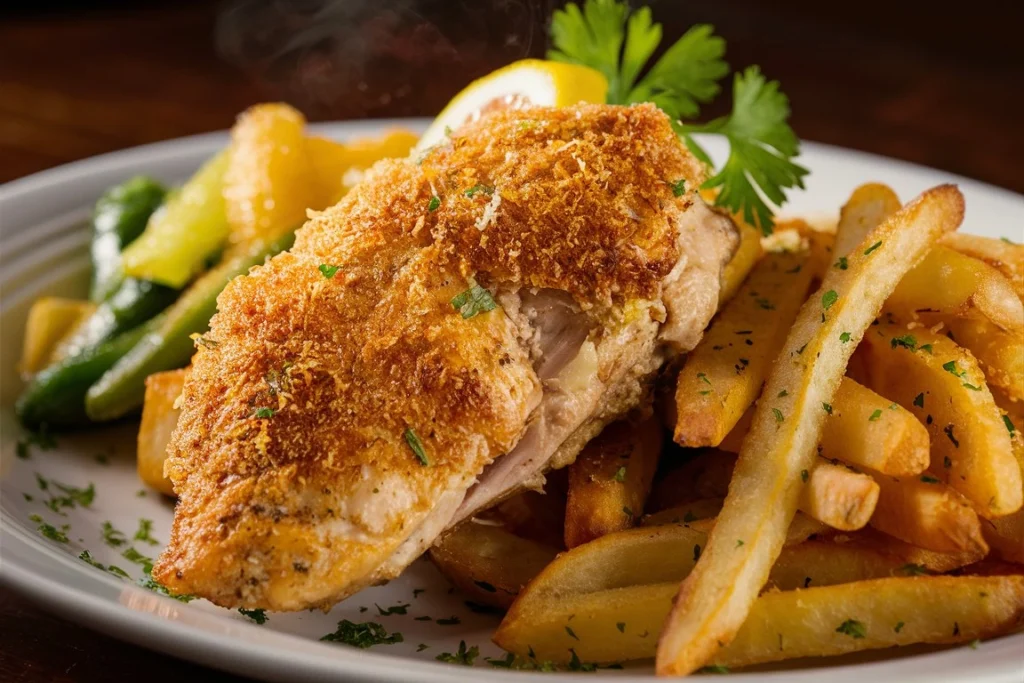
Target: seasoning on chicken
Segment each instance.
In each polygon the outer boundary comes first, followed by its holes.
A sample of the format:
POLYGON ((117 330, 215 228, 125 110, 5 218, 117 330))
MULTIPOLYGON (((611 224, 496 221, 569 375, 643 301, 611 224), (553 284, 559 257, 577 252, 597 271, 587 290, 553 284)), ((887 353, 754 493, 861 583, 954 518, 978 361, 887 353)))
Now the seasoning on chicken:
POLYGON ((679 141, 666 116, 654 106, 581 105, 491 112, 462 128, 424 158, 381 162, 340 204, 313 217, 299 232, 294 248, 233 282, 221 296, 206 344, 196 353, 166 467, 179 495, 170 545, 157 562, 153 575, 173 591, 199 595, 221 605, 290 610, 329 606, 364 587, 395 577, 447 527, 524 488, 540 486, 545 470, 569 464, 587 441, 647 397, 654 372, 664 361, 696 344, 717 306, 721 270, 736 244, 732 221, 706 207, 696 194, 704 170, 679 141))

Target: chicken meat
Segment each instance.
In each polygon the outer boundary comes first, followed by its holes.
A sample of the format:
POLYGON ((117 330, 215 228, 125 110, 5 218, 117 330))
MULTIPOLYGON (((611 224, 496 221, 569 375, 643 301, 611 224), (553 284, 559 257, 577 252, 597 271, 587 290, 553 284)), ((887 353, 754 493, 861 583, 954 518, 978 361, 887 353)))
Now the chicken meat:
POLYGON ((737 243, 732 220, 705 205, 697 193, 705 170, 674 134, 668 118, 654 106, 580 106, 493 111, 467 124, 421 158, 383 161, 338 205, 312 217, 298 232, 294 248, 233 281, 218 299, 218 311, 194 358, 165 468, 179 496, 169 545, 154 567, 154 577, 174 592, 195 594, 223 606, 293 610, 328 606, 367 586, 393 578, 422 553, 444 529, 523 489, 542 485, 545 471, 567 465, 602 428, 646 400, 654 374, 665 361, 695 346, 717 306, 721 271, 737 243))

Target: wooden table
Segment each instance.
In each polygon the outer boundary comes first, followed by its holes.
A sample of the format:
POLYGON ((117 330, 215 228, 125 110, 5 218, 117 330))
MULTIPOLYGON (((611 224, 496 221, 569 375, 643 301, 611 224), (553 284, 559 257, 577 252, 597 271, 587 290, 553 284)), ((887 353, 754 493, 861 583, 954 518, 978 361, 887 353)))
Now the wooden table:
MULTIPOLYGON (((309 25, 301 16, 273 17, 236 11, 225 13, 217 30, 218 6, 205 2, 132 3, 106 2, 86 11, 74 2, 51 4, 48 15, 27 1, 0 21, 0 182, 100 153, 149 142, 229 127, 237 111, 264 99, 288 99, 314 119, 431 115, 468 80, 516 58, 544 53, 543 21, 553 2, 510 0, 474 4, 423 0, 418 7, 419 23, 387 8, 394 4, 379 0, 337 29, 348 32, 333 51, 294 61, 288 55, 268 60, 279 44, 234 40, 248 29, 282 26, 298 32, 309 25)), ((762 3, 755 0, 720 0, 714 3, 656 3, 655 14, 669 36, 677 36, 693 22, 711 22, 728 41, 728 60, 735 67, 758 62, 766 74, 781 81, 792 102, 794 129, 805 139, 852 147, 932 166, 1024 192, 1024 57, 1016 33, 1024 18, 1021 7, 929 16, 930 1, 898 2, 860 0, 858 8, 822 9, 819 2, 762 3)), ((126 645, 50 616, 9 591, 0 588, 0 680, 14 682, 102 681, 141 674, 149 683, 238 679, 126 645)))

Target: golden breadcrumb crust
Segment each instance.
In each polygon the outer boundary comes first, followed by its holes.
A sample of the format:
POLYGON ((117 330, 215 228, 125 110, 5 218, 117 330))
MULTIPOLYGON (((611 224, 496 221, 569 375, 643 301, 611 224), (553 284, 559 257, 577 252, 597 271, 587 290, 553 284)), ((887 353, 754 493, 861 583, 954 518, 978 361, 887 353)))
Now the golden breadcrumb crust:
POLYGON ((652 105, 625 107, 583 105, 569 108, 498 112, 482 117, 423 159, 383 161, 341 203, 314 217, 298 232, 295 248, 232 282, 218 299, 218 313, 194 359, 166 469, 179 495, 170 544, 154 567, 154 576, 173 591, 199 595, 221 605, 287 610, 330 605, 372 581, 389 578, 374 572, 424 521, 445 492, 464 492, 487 463, 515 445, 539 399, 540 385, 513 324, 499 308, 464 320, 449 302, 477 279, 485 285, 550 287, 569 291, 583 307, 606 307, 635 298, 653 298, 680 255, 675 230, 661 209, 670 201, 686 206, 693 198, 675 196, 672 185, 683 179, 690 190, 702 180, 700 165, 683 149, 664 115, 652 105), (410 442, 421 444, 429 464, 422 463, 410 442), (321 272, 320 265, 338 268, 330 278, 321 272))

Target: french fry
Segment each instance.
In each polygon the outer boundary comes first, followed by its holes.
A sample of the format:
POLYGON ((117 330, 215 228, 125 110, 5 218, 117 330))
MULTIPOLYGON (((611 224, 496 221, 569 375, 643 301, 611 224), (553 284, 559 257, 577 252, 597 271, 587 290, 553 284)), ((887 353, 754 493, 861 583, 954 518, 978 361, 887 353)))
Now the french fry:
POLYGON ((541 544, 564 550, 564 535, 563 531, 566 505, 564 469, 548 473, 544 491, 528 490, 518 494, 477 515, 483 521, 497 524, 513 535, 535 541, 541 544))
MULTIPOLYGON (((822 433, 819 453, 825 460, 837 459, 858 467, 863 467, 895 476, 918 474, 926 469, 929 463, 929 436, 927 430, 913 414, 847 377, 842 380, 832 404, 833 412, 826 420, 822 433)), ((739 453, 743 438, 749 430, 753 417, 751 408, 719 446, 722 451, 739 453)))
POLYGON ((838 530, 851 531, 864 527, 874 512, 879 496, 879 486, 870 476, 853 472, 845 467, 824 462, 810 469, 798 501, 798 509, 808 516, 838 530))
POLYGON ((658 526, 668 524, 687 524, 697 521, 715 517, 720 511, 724 501, 724 497, 714 497, 694 500, 677 506, 666 508, 642 517, 640 526, 658 526))
POLYGON ((762 255, 761 236, 761 231, 742 220, 734 219, 739 233, 739 244, 732 258, 726 265, 722 272, 719 299, 720 306, 731 300, 762 255))
POLYGON ((824 586, 876 578, 905 575, 918 571, 916 567, 912 568, 899 556, 863 543, 840 542, 834 539, 808 541, 784 548, 772 568, 768 588, 779 590, 824 586))
MULTIPOLYGON (((805 472, 801 472, 802 484, 797 505, 798 510, 832 528, 847 531, 859 529, 866 525, 874 510, 878 495, 878 486, 870 476, 855 472, 817 457, 805 472)), ((672 502, 675 506, 693 499, 724 497, 728 492, 736 461, 735 457, 721 452, 709 451, 694 457, 681 471, 692 473, 689 482, 680 485, 677 491, 680 498, 672 502)), ((669 500, 663 494, 662 501, 669 500)))
POLYGON ((921 571, 936 574, 949 572, 983 560, 986 555, 986 547, 975 546, 968 550, 955 552, 938 552, 907 543, 869 527, 841 539, 844 544, 886 554, 900 559, 907 573, 915 573, 921 571))
POLYGON ((972 317, 990 320, 1002 329, 1020 333, 1024 328, 1024 304, 1017 295, 1012 284, 1001 272, 984 262, 944 246, 936 246, 921 263, 907 274, 887 301, 884 309, 907 322, 920 319, 927 324, 957 317, 972 317))
POLYGON ((856 188, 841 210, 835 238, 834 253, 836 257, 849 257, 851 253, 865 238, 872 231, 886 219, 900 209, 901 203, 893 190, 884 184, 874 183, 867 183, 856 188))
POLYGON ((556 557, 557 549, 533 541, 518 537, 498 527, 470 520, 445 533, 429 551, 431 560, 452 583, 478 603, 499 608, 508 608, 525 585, 556 557))
POLYGON ((1024 299, 1024 245, 1014 243, 1007 239, 996 239, 956 232, 945 236, 942 241, 943 244, 961 253, 981 260, 1000 271, 1012 284, 1019 298, 1024 299))
MULTIPOLYGON (((824 523, 798 511, 789 526, 784 543, 784 547, 795 546, 816 537, 828 535, 834 530, 824 523)), ((716 518, 704 518, 685 524, 691 528, 709 534, 715 526, 716 518)), ((683 506, 674 510, 678 512, 683 506)))
POLYGON ((632 527, 644 508, 661 452, 662 436, 660 422, 652 417, 639 424, 622 421, 611 424, 596 438, 589 443, 568 468, 568 491, 564 526, 565 546, 571 548, 611 532, 632 527))
POLYGON ((829 228, 812 227, 806 220, 799 218, 791 218, 777 222, 773 236, 778 238, 776 242, 771 242, 771 237, 767 241, 766 249, 770 251, 787 250, 794 250, 790 244, 796 239, 801 247, 809 251, 809 258, 807 266, 812 274, 812 288, 817 286, 827 270, 834 263, 833 253, 836 235, 834 225, 829 228))
POLYGON ((1020 469, 1015 460, 1009 435, 982 373, 973 356, 946 337, 921 328, 909 331, 901 326, 882 324, 871 328, 861 345, 866 361, 864 365, 867 385, 880 394, 895 401, 914 414, 927 426, 931 439, 932 456, 930 471, 933 477, 945 482, 968 498, 983 516, 991 518, 1013 513, 1020 508, 1024 499, 1020 469))
POLYGON ((977 551, 984 555, 987 550, 977 513, 963 496, 930 475, 897 479, 879 474, 876 479, 881 488, 874 514, 870 522, 873 527, 908 543, 939 552, 977 551))
POLYGON ((167 448, 172 433, 176 426, 180 410, 176 405, 189 371, 185 368, 153 374, 146 378, 143 410, 137 438, 137 472, 143 482, 164 494, 170 496, 175 495, 170 479, 164 475, 164 463, 167 458, 167 448))
POLYGON ((1006 561, 1024 565, 1024 509, 1010 515, 992 520, 983 520, 982 525, 982 530, 984 537, 994 554, 1006 561))
POLYGON ((701 343, 688 356, 679 374, 676 391, 676 412, 675 439, 681 446, 717 446, 756 398, 766 374, 807 291, 811 275, 807 267, 808 252, 766 254, 756 265, 735 296, 721 311, 705 333, 701 343))
POLYGON ((826 413, 822 405, 833 400, 852 351, 904 274, 918 263, 941 235, 955 229, 963 219, 963 197, 954 186, 939 186, 921 195, 873 230, 848 259, 847 269, 833 268, 827 273, 820 289, 802 307, 768 379, 749 434, 744 443, 726 501, 701 561, 682 585, 657 647, 656 670, 660 675, 684 675, 702 666, 718 653, 721 642, 729 643, 743 624, 782 547, 791 518, 795 513, 801 486, 801 472, 812 466, 826 413), (840 343, 842 334, 849 334, 850 344, 840 343))
POLYGON ((986 382, 991 387, 998 387, 1014 400, 1019 401, 1024 400, 1024 335, 1004 331, 987 320, 969 319, 949 319, 944 322, 949 333, 958 344, 968 349, 983 368, 986 382))
MULTIPOLYGON (((714 666, 732 668, 793 658, 837 655, 857 651, 919 643, 950 644, 997 636, 1018 627, 1024 614, 1024 576, 920 576, 883 578, 796 590, 767 592, 755 600, 748 618, 732 641, 718 649, 711 660, 714 666)), ((655 651, 655 639, 672 605, 673 583, 658 583, 579 594, 545 596, 528 604, 515 603, 493 639, 501 647, 520 656, 565 664, 575 657, 586 662, 609 663, 649 658, 655 651)))

